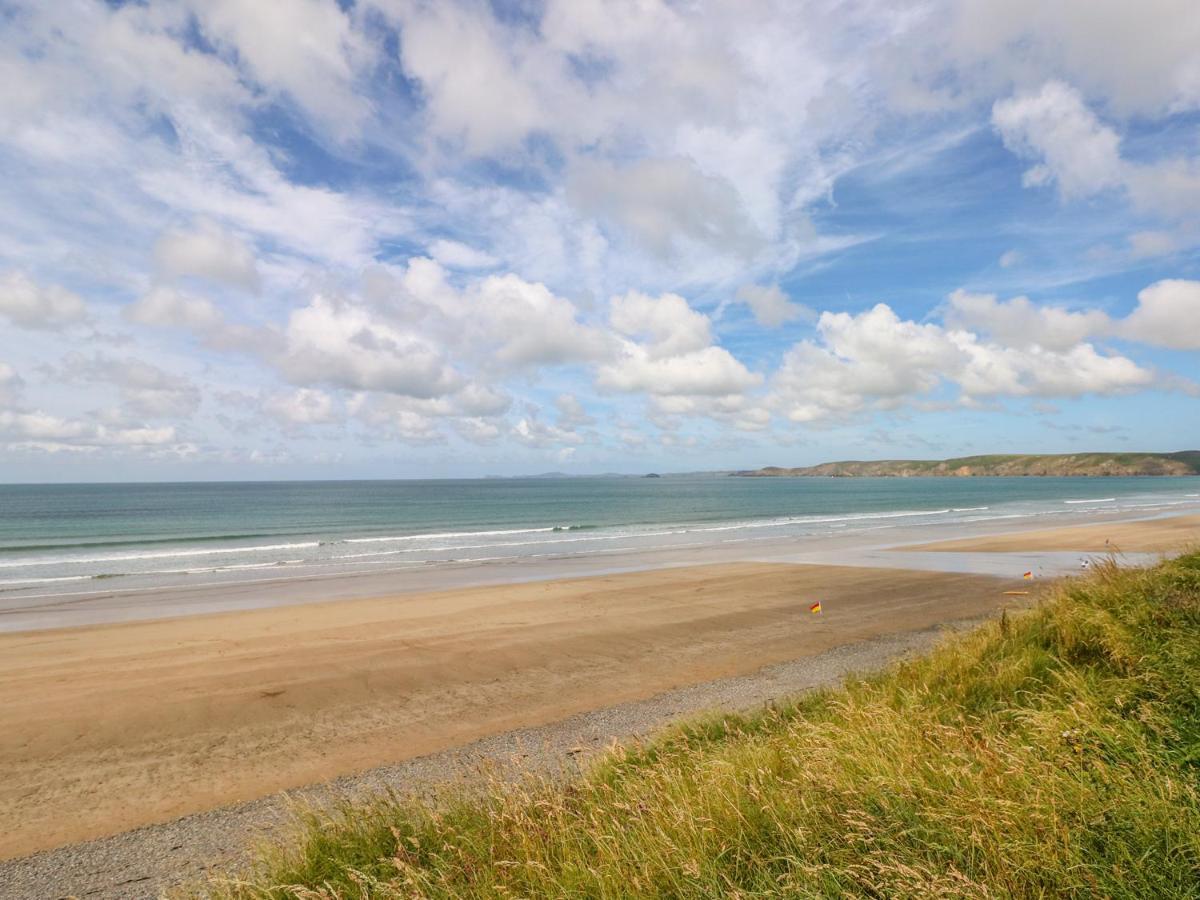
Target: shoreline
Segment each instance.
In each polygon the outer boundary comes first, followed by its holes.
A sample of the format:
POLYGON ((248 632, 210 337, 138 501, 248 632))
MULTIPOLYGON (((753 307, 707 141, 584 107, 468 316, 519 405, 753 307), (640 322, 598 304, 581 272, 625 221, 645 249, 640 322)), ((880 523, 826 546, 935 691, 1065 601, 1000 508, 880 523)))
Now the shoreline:
POLYGON ((194 813, 173 820, 0 862, 0 900, 39 900, 47 896, 86 896, 95 900, 153 900, 166 890, 203 880, 210 870, 232 875, 250 863, 254 847, 264 838, 277 838, 294 828, 296 810, 333 806, 342 801, 360 801, 390 790, 411 796, 429 796, 429 791, 446 784, 468 785, 482 777, 518 778, 525 774, 572 775, 615 742, 627 743, 651 737, 680 718, 711 712, 749 712, 780 698, 836 686, 849 676, 869 674, 931 648, 947 634, 973 627, 988 619, 984 616, 842 645, 813 656, 764 666, 753 672, 672 689, 647 698, 586 711, 554 722, 501 732, 467 744, 245 802, 194 813))
POLYGON ((1043 529, 963 538, 898 548, 910 551, 980 553, 1004 553, 1036 551, 1060 551, 1086 553, 1138 554, 1143 553, 1179 552, 1200 539, 1200 515, 1175 515, 1160 519, 1155 529, 1144 528, 1144 523, 1136 520, 1043 529))
MULTIPOLYGON (((294 574, 240 581, 221 580, 164 587, 109 588, 43 596, 0 592, 0 634, 110 624, 388 596, 410 596, 434 591, 533 583, 700 565, 712 562, 773 562, 859 566, 878 566, 997 575, 1021 563, 1003 563, 981 547, 976 554, 946 554, 922 545, 945 542, 944 536, 958 540, 1126 522, 1149 522, 1200 513, 1200 500, 1147 511, 1094 509, 1083 522, 1078 513, 1063 512, 991 519, 970 523, 889 523, 849 533, 749 540, 730 544, 715 542, 546 558, 429 565, 370 572, 294 574)), ((1037 562, 1045 576, 1068 574, 1078 567, 1073 551, 1054 552, 1042 547, 1037 562)))
POLYGON ((674 718, 736 701, 751 705, 814 685, 804 679, 836 671, 820 684, 884 665, 898 647, 923 649, 946 627, 980 620, 1034 600, 1046 577, 1077 571, 1078 551, 1035 549, 1097 531, 1135 535, 1147 552, 1122 561, 1152 561, 1151 548, 1172 549, 1182 534, 1200 537, 1200 516, 1157 515, 1135 519, 1125 516, 1055 529, 1006 529, 1025 550, 929 549, 929 528, 888 529, 865 546, 860 534, 825 543, 825 549, 778 545, 752 559, 689 564, 686 559, 649 569, 340 600, 312 600, 233 611, 0 634, 0 762, 9 778, 0 788, 0 815, 23 826, 0 844, 0 884, 33 885, 24 893, 0 892, 0 900, 72 891, 91 896, 154 896, 158 884, 198 874, 189 862, 225 861, 244 850, 260 813, 299 793, 333 797, 346 786, 420 786, 463 776, 482 747, 521 748, 517 735, 557 734, 556 765, 588 754, 572 750, 635 734, 617 711, 655 708, 662 714, 636 721, 652 732, 674 718), (725 691, 748 680, 773 685, 774 695, 725 691), (118 874, 141 871, 148 858, 154 871, 112 888, 118 874), (1033 587, 1019 573, 1041 559, 1033 587), (806 607, 815 596, 827 611, 813 618, 806 607), (769 680, 785 669, 790 680, 769 680), (422 782, 418 770, 438 776, 422 782))

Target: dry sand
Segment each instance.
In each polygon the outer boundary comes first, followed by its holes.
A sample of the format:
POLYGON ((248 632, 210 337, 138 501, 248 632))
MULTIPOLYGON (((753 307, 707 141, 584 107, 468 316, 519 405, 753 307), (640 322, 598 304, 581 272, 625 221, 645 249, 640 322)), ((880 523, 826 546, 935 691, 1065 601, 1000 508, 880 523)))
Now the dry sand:
POLYGON ((1072 551, 1101 554, 1112 553, 1177 553, 1200 544, 1200 516, 1191 515, 1144 520, 1073 526, 904 546, 892 549, 915 551, 1001 552, 1072 551))
POLYGON ((744 563, 307 605, 156 621, 0 635, 0 857, 12 857, 125 830, 465 744, 485 736, 564 719, 578 713, 650 697, 675 688, 752 672, 770 664, 812 656, 832 648, 994 612, 1011 583, 989 577, 890 570, 744 563), (822 616, 807 612, 814 599, 824 602, 822 616))
MULTIPOLYGON (((207 896, 205 888, 214 872, 218 880, 239 877, 254 860, 253 849, 262 841, 287 843, 294 832, 296 811, 357 804, 384 793, 395 793, 435 804, 443 787, 473 789, 494 779, 514 780, 528 775, 571 777, 615 742, 628 744, 654 735, 681 718, 703 713, 753 711, 775 700, 795 696, 818 687, 834 687, 850 674, 876 671, 896 659, 926 651, 948 631, 941 627, 881 636, 757 670, 751 674, 704 682, 658 694, 650 698, 593 710, 542 726, 500 733, 472 743, 265 798, 197 813, 167 822, 0 863, 0 900, 39 900, 67 895, 94 900, 156 900, 171 888, 188 885, 178 896, 207 896)), ((981 620, 955 622, 951 629, 968 629, 981 620)))

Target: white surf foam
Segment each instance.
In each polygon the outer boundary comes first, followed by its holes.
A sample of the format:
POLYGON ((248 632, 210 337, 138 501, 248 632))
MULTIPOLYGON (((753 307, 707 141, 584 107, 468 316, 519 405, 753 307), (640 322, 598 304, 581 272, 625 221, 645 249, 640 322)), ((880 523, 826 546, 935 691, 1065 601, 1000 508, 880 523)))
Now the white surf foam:
POLYGON ((30 557, 0 562, 0 568, 15 568, 54 565, 136 561, 142 560, 199 557, 212 555, 268 552, 289 549, 314 548, 320 545, 318 541, 238 547, 212 548, 115 554, 85 557, 71 556, 49 557, 30 557))
POLYGON ((536 528, 457 532, 428 533, 405 535, 356 538, 345 539, 344 543, 372 543, 401 542, 440 539, 451 539, 467 537, 497 536, 504 535, 551 532, 563 530, 562 525, 536 528))

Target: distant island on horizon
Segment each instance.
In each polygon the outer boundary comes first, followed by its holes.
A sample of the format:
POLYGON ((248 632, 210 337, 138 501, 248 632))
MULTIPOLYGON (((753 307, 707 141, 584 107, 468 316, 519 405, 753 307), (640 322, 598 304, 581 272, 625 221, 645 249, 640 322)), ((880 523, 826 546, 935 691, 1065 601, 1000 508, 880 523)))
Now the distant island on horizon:
POLYGON ((970 456, 939 460, 920 460, 836 461, 811 466, 789 468, 772 466, 729 473, 739 477, 1095 477, 1141 476, 1183 476, 1200 475, 1200 451, 1192 450, 1167 453, 1133 452, 1054 454, 1001 454, 970 456))

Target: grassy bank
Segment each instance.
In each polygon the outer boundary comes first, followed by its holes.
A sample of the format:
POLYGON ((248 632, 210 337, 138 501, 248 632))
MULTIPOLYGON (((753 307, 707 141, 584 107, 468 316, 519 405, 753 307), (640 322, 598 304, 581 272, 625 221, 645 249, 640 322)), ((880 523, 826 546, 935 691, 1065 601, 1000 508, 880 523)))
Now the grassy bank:
POLYGON ((613 754, 583 778, 565 785, 536 780, 517 786, 495 784, 483 797, 448 797, 437 809, 396 800, 312 821, 300 840, 265 857, 258 881, 222 888, 228 898, 341 897, 710 897, 715 896, 1200 897, 1200 553, 1144 570, 1121 571, 1110 565, 1058 591, 1035 610, 998 621, 888 672, 754 716, 715 718, 682 726, 651 745, 613 754))

